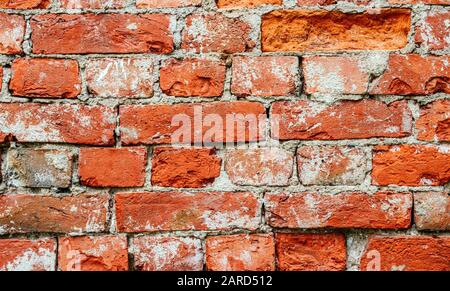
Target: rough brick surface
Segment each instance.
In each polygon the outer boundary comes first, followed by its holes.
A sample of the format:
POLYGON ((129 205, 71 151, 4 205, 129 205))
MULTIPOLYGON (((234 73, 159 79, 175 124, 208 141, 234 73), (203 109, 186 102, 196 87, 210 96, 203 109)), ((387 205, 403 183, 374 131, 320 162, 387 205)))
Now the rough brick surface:
POLYGON ((202 188, 213 182, 220 175, 221 163, 221 159, 215 156, 215 149, 189 149, 167 148, 158 148, 154 150, 152 162, 152 184, 157 186, 181 188, 202 188))
POLYGON ((121 8, 126 7, 126 5, 131 3, 131 0, 91 0, 87 1, 73 0, 57 0, 58 4, 58 6, 62 8, 73 9, 92 9, 115 8, 121 8))
POLYGON ((278 269, 284 271, 343 271, 346 267, 346 247, 345 236, 341 234, 298 234, 278 233, 276 236, 276 249, 278 260, 278 269))
POLYGON ((239 96, 246 96, 250 95, 259 96, 284 96, 294 94, 296 87, 296 77, 298 73, 298 59, 295 57, 235 57, 233 60, 232 93, 239 96))
POLYGON ((103 59, 99 60, 91 60, 87 63, 86 72, 86 80, 89 91, 96 96, 105 97, 151 97, 153 94, 153 61, 150 59, 103 59))
POLYGON ((132 241, 132 248, 131 248, 134 259, 135 269, 142 271, 199 271, 203 270, 203 259, 204 257, 201 240, 196 238, 186 237, 156 237, 145 236, 143 237, 135 237, 132 241))
POLYGON ((374 152, 372 177, 374 185, 393 185, 410 186, 433 185, 444 185, 450 181, 450 147, 445 145, 439 146, 403 145, 398 146, 380 146, 376 148, 374 152))
POLYGON ((411 214, 413 201, 410 193, 397 193, 381 192, 371 195, 364 193, 355 193, 343 193, 334 195, 310 193, 282 194, 273 193, 267 194, 265 198, 268 223, 273 227, 282 228, 360 228, 365 229, 369 228, 380 229, 405 229, 410 227, 411 223, 411 214))
POLYGON ((260 148, 262 149, 248 150, 234 150, 227 152, 225 166, 225 170, 232 182, 238 185, 243 185, 260 186, 264 185, 275 186, 283 186, 288 184, 293 172, 293 155, 290 153, 284 150, 276 148, 260 148))
POLYGON ((128 270, 128 255, 127 240, 126 236, 87 236, 85 237, 66 237, 59 239, 58 262, 58 268, 63 271, 124 271, 128 270))
POLYGON ((69 60, 47 59, 16 59, 13 63, 12 67, 13 75, 10 84, 10 90, 12 94, 16 96, 37 97, 70 98, 76 98, 81 92, 81 80, 77 61, 69 60))
POLYGON ((171 96, 188 97, 194 96, 209 97, 214 97, 221 96, 224 90, 225 76, 226 70, 225 65, 222 61, 206 59, 187 59, 181 60, 171 59, 165 63, 160 72, 160 83, 162 91, 166 94, 171 96))
POLYGON ((198 6, 201 4, 202 0, 137 0, 135 5, 139 8, 177 8, 181 7, 198 6))
POLYGON ((450 12, 437 13, 435 12, 431 12, 427 14, 424 22, 420 26, 416 27, 416 33, 415 37, 416 43, 422 45, 425 49, 434 51, 437 50, 442 50, 450 47, 450 35, 449 26, 450 12))
POLYGON ((237 235, 208 237, 206 240, 206 267, 212 271, 271 271, 275 269, 274 261, 275 251, 274 239, 272 235, 263 235, 257 234, 255 235, 237 235))
POLYGON ((450 141, 450 100, 439 100, 426 105, 421 108, 420 118, 416 121, 416 126, 418 133, 418 139, 426 141, 439 141, 446 142, 450 141))
POLYGON ((368 171, 367 161, 367 157, 361 149, 350 147, 328 147, 304 146, 297 149, 298 171, 300 182, 304 185, 359 185, 363 182, 368 171))
POLYGON ((144 185, 145 179, 145 169, 147 161, 147 149, 140 147, 134 147, 132 148, 113 149, 111 148, 84 148, 80 150, 79 165, 78 171, 81 183, 88 186, 95 187, 139 187, 144 185))
POLYGON ((272 137, 284 140, 294 139, 303 140, 325 140, 358 139, 378 137, 404 137, 410 135, 412 130, 412 116, 406 102, 402 101, 397 101, 390 104, 386 104, 380 101, 370 100, 362 100, 360 101, 342 101, 329 106, 325 104, 312 101, 278 102, 272 106, 272 137))
POLYGON ((34 9, 47 8, 50 4, 52 0, 4 0, 0 2, 0 8, 9 9, 34 9))
POLYGON ((10 194, 0 196, 0 234, 45 232, 60 233, 102 232, 106 230, 106 224, 109 196, 101 194, 83 194, 63 197, 35 195, 20 195, 10 194))
POLYGON ((217 6, 220 8, 232 9, 241 8, 252 8, 267 5, 280 5, 282 4, 282 0, 217 0, 217 6))
POLYGON ((178 192, 155 192, 151 193, 122 193, 116 195, 116 213, 117 225, 120 232, 151 232, 165 230, 227 230, 237 228, 254 230, 258 227, 259 221, 260 203, 254 195, 250 193, 240 192, 236 193, 228 192, 202 192, 198 193, 178 192))
POLYGON ((415 209, 414 217, 417 228, 421 230, 450 230, 450 197, 448 193, 442 192, 421 192, 414 194, 414 211, 415 209))
POLYGON ((84 144, 101 145, 111 145, 114 141, 114 130, 116 122, 116 115, 113 108, 102 106, 94 106, 63 104, 51 104, 47 105, 34 103, 0 103, 0 142, 6 140, 15 140, 21 142, 40 142, 84 144))
POLYGON ((362 270, 377 270, 377 264, 379 268, 378 271, 450 271, 450 237, 446 236, 441 237, 421 236, 407 237, 409 236, 372 236, 369 240, 366 250, 362 257, 360 268, 362 270))
POLYGON ((351 14, 345 14, 341 12, 320 10, 315 11, 305 10, 274 11, 263 16, 262 23, 262 47, 264 52, 291 51, 332 51, 355 50, 391 50, 400 49, 406 46, 411 19, 410 11, 405 9, 388 9, 370 12, 351 14))
POLYGON ((22 51, 22 43, 24 39, 25 29, 25 22, 24 17, 17 15, 12 15, 0 13, 0 26, 3 28, 0 31, 0 54, 20 54, 22 51))
POLYGON ((19 187, 46 188, 54 187, 63 188, 68 188, 71 184, 73 157, 69 152, 60 150, 30 149, 22 149, 12 150, 8 151, 7 161, 8 169, 9 182, 12 186, 19 187))
POLYGON ((56 241, 52 239, 41 239, 37 240, 21 239, 2 239, 0 242, 0 271, 50 271, 55 270, 56 262, 56 241))
POLYGON ((124 14, 86 14, 80 15, 54 14, 34 16, 31 21, 33 48, 33 52, 37 54, 75 54, 98 53, 170 53, 173 49, 173 39, 172 34, 169 29, 170 23, 169 17, 165 15, 155 14, 136 15, 124 14), (54 41, 47 41, 50 39, 54 41))

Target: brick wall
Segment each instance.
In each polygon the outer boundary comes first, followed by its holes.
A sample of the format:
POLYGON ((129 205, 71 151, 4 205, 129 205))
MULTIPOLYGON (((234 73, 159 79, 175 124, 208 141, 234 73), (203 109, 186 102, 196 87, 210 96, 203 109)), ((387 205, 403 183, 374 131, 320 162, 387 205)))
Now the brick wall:
POLYGON ((450 270, 450 0, 442 0, 136 0, 0 0, 0 135, 1 169, 0 200, 0 270, 424 270, 450 270), (174 121, 178 115, 193 123, 187 128, 193 148, 172 139, 180 128, 174 121), (244 125, 241 133, 225 121, 215 135, 209 136, 213 124, 206 116, 222 121, 231 115, 244 125), (248 116, 258 116, 258 132, 251 132, 248 116))

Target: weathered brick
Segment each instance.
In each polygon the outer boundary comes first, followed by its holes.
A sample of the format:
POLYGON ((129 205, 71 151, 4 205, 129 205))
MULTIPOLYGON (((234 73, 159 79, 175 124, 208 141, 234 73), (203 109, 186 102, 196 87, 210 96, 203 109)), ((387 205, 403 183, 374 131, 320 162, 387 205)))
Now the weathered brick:
POLYGON ((280 0, 217 0, 217 6, 220 8, 230 9, 245 8, 253 8, 266 5, 282 5, 284 1, 280 0))
POLYGON ((305 79, 306 93, 312 94, 317 93, 357 94, 364 94, 367 92, 369 83, 369 74, 362 65, 360 60, 351 57, 331 56, 311 56, 303 58, 303 74, 305 79))
POLYGON ((343 101, 337 102, 332 105, 305 100, 292 102, 287 101, 274 103, 272 107, 272 137, 283 140, 297 139, 298 140, 326 140, 359 139, 381 137, 405 137, 410 135, 412 131, 412 115, 409 109, 406 101, 398 101, 388 104, 383 102, 369 99, 358 101, 343 101))
POLYGON ((5 140, 15 140, 21 142, 43 142, 104 145, 112 145, 114 142, 114 131, 116 123, 116 114, 113 108, 101 106, 93 106, 66 104, 48 104, 48 105, 33 103, 0 103, 0 141, 5 140))
POLYGON ((183 149, 177 148, 156 148, 153 153, 152 164, 152 176, 151 180, 153 185, 165 187, 186 188, 201 188, 213 183, 216 178, 220 176, 221 163, 221 159, 215 155, 215 149, 210 149, 188 148, 183 149))
POLYGON ((120 107, 120 124, 121 140, 124 145, 150 144, 188 143, 205 143, 209 140, 217 143, 230 142, 259 141, 264 139, 266 112, 262 104, 255 102, 220 102, 196 104, 152 105, 132 105, 120 107), (182 141, 178 139, 176 133, 186 127, 189 135, 189 128, 191 128, 191 134, 184 140, 185 136, 181 136, 182 141), (207 120, 208 116, 218 118, 221 126, 208 124, 207 120), (219 134, 223 131, 223 135, 213 135, 208 139, 208 130, 218 129, 219 134), (227 124, 227 119, 235 122, 227 124))
POLYGON ((297 150, 298 171, 300 182, 304 185, 358 185, 364 182, 366 174, 369 170, 367 164, 368 158, 365 154, 362 149, 352 147, 330 146, 303 146, 297 150))
POLYGON ((40 58, 38 59, 23 58, 14 60, 12 67, 12 78, 9 87, 11 94, 16 96, 37 97, 41 98, 45 97, 56 98, 76 98, 81 92, 81 80, 80 73, 77 61, 73 60, 49 59, 40 58))
POLYGON ((406 9, 379 9, 377 10, 370 10, 363 13, 345 13, 337 11, 315 10, 282 10, 274 11, 264 15, 262 21, 262 48, 264 52, 291 51, 330 51, 363 50, 393 50, 400 49, 406 46, 411 23, 411 11, 406 9))
POLYGON ((275 248, 274 239, 272 234, 241 234, 239 235, 215 236, 207 237, 206 242, 206 267, 212 271, 273 271, 275 268, 275 248))
POLYGON ((377 146, 374 150, 372 176, 373 184, 382 186, 387 185, 416 186, 433 186, 444 185, 450 181, 450 147, 443 145, 438 146, 428 145, 399 145, 397 146, 377 146))
POLYGON ((107 212, 109 196, 102 194, 82 194, 71 196, 60 197, 44 195, 15 195, 9 194, 0 196, 0 234, 47 232, 58 233, 82 233, 87 232, 92 233, 106 231, 107 212))
POLYGON ((215 97, 223 95, 226 69, 224 61, 205 59, 199 59, 189 58, 184 60, 170 59, 164 64, 160 71, 160 85, 163 92, 168 95, 172 96, 189 97, 193 96, 210 97, 215 97))
POLYGON ((132 243, 131 252, 134 258, 134 266, 137 270, 144 271, 203 271, 203 260, 204 258, 201 239, 189 237, 173 237, 151 236, 144 236, 142 237, 136 237, 132 239, 132 243))
POLYGON ((324 6, 337 4, 339 2, 347 2, 352 3, 358 5, 365 5, 369 4, 371 0, 297 0, 297 5, 302 6, 315 6, 317 5, 324 6))
POLYGON ((450 271, 450 237, 446 236, 441 237, 421 236, 371 236, 360 263, 360 270, 389 271, 450 271))
POLYGON ((230 54, 233 53, 245 52, 251 50, 255 45, 254 41, 251 39, 250 35, 252 28, 247 22, 236 18, 229 18, 221 14, 200 14, 197 13, 189 15, 186 19, 186 27, 182 35, 182 49, 198 52, 214 52, 230 54))
POLYGON ((151 59, 116 59, 109 58, 105 59, 90 60, 86 65, 86 80, 89 92, 97 96, 104 97, 149 97, 153 96, 153 85, 154 81, 152 76, 153 72, 153 63, 151 59))
MULTIPOLYGON (((415 41, 423 47, 428 50, 441 50, 445 49, 450 48, 450 25, 449 21, 450 17, 450 12, 428 12, 424 20, 421 24, 416 27, 415 41)), ((447 0, 449 5, 450 1, 447 0)))
POLYGON ((218 230, 243 229, 254 230, 259 226, 260 203, 256 197, 251 193, 239 192, 203 192, 199 193, 181 192, 153 192, 149 193, 120 193, 115 196, 116 202, 116 217, 118 230, 121 232, 148 232, 182 230, 218 230))
POLYGON ((196 6, 200 6, 202 2, 202 0, 137 0, 135 5, 139 8, 174 8, 183 7, 196 6))
POLYGON ((89 1, 81 0, 58 0, 58 6, 62 8, 69 9, 109 9, 113 8, 114 9, 118 9, 123 8, 132 3, 132 0, 87 0, 89 1))
POLYGON ((312 193, 280 194, 272 193, 266 194, 265 200, 266 202, 267 220, 270 225, 277 228, 346 228, 369 229, 407 229, 411 226, 412 195, 408 193, 379 192, 372 195, 365 193, 350 192, 333 195, 312 193))
POLYGON ((22 239, 0 239, 0 271, 54 271, 56 264, 56 243, 54 239, 40 239, 36 240, 22 239))
POLYGON ((152 53, 165 54, 173 51, 173 37, 170 28, 170 21, 169 16, 161 14, 143 14, 139 15, 125 14, 80 14, 76 15, 62 14, 47 14, 34 16, 31 20, 33 52, 37 54, 75 54, 106 53, 152 53))
POLYGON ((259 149, 250 149, 246 150, 242 149, 229 150, 226 154, 225 170, 228 176, 233 183, 239 185, 261 186, 265 185, 272 186, 281 186, 288 185, 289 181, 293 173, 293 154, 282 149, 276 148, 263 148, 259 149))
POLYGON ((64 237, 59 239, 58 250, 58 269, 62 271, 124 271, 128 270, 128 256, 127 237, 120 235, 117 236, 110 235, 106 236, 95 236, 73 237, 64 237))
POLYGON ((446 56, 421 56, 416 54, 402 55, 395 54, 390 56, 389 60, 388 67, 384 74, 374 81, 370 94, 401 95, 425 95, 439 92, 450 93, 450 57, 446 56))
POLYGON ((143 147, 133 147, 131 148, 82 148, 80 152, 78 173, 80 177, 80 181, 82 185, 94 187, 140 187, 144 185, 145 181, 145 171, 147 160, 147 149, 143 147))
POLYGON ((450 230, 450 194, 443 192, 421 192, 414 194, 414 208, 415 214, 414 218, 416 226, 419 230, 450 230))
POLYGON ((239 96, 247 96, 251 95, 258 96, 282 96, 294 94, 296 89, 296 78, 298 74, 298 61, 297 57, 283 56, 251 57, 243 57, 239 56, 233 58, 232 93, 239 96))
POLYGON ((449 0, 389 0, 387 1, 391 4, 429 4, 434 5, 432 4, 443 5, 450 4, 449 0))
POLYGON ((0 27, 3 27, 0 31, 0 54, 20 54, 22 51, 22 43, 24 39, 25 29, 25 20, 23 16, 0 13, 0 27))
POLYGON ((51 2, 51 0, 2 0, 0 3, 0 8, 7 9, 41 9, 48 8, 51 2))
POLYGON ((346 245, 345 236, 341 234, 304 234, 282 233, 276 233, 276 250, 278 261, 278 269, 282 271, 344 271, 346 268, 346 245))
POLYGON ((73 159, 72 154, 67 151, 62 150, 42 149, 33 149, 24 148, 20 149, 10 149, 7 156, 8 174, 9 179, 8 184, 15 187, 50 188, 50 187, 67 188, 71 186, 72 167, 73 159))
POLYGON ((418 134, 418 139, 426 141, 433 141, 450 142, 450 100, 438 100, 426 105, 421 108, 420 118, 416 122, 416 127, 418 134))

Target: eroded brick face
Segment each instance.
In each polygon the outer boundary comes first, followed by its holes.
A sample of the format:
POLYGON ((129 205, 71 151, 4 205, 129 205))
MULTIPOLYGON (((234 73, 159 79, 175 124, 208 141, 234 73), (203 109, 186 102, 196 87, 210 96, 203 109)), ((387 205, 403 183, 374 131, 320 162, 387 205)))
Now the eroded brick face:
MULTIPOLYGON (((450 0, 4 0, 0 2, 0 271, 271 271, 420 270, 449 271, 450 195, 450 0)), ((302 286, 298 280, 291 284, 302 286)))

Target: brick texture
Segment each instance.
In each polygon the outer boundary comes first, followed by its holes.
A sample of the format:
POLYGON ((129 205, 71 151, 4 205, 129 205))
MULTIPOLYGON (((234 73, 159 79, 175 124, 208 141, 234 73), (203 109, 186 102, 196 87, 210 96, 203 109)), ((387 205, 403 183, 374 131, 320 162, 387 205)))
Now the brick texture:
POLYGON ((415 270, 449 271, 450 201, 450 0, 137 0, 0 0, 0 271, 294 271, 415 270))

